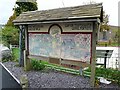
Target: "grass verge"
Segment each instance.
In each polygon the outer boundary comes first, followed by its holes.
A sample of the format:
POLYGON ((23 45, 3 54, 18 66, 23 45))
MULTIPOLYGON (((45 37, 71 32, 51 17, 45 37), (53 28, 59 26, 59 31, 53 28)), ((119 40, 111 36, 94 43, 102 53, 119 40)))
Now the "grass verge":
POLYGON ((13 61, 18 61, 19 57, 19 48, 14 48, 13 47, 12 52, 13 61))

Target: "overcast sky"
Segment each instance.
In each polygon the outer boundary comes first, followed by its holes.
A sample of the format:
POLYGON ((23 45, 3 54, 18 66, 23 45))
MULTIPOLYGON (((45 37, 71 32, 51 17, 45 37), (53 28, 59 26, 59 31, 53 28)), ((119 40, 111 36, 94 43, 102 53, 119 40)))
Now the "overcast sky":
MULTIPOLYGON (((57 8, 67 7, 71 6, 75 6, 82 5, 88 2, 93 1, 99 3, 103 2, 101 3, 103 3, 103 8, 107 15, 108 13, 109 17, 109 24, 112 25, 117 26, 118 24, 118 3, 120 0, 37 0, 38 4, 38 10, 43 10, 57 8)), ((5 24, 9 18, 13 13, 13 12, 12 10, 15 4, 15 1, 17 0, 0 0, 0 24, 5 24)))

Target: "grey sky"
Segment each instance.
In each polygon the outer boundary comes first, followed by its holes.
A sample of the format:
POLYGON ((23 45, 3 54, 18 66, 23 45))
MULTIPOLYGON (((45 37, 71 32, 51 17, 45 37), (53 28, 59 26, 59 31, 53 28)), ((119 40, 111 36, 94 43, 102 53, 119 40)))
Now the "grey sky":
MULTIPOLYGON (((114 25, 117 26, 118 24, 118 3, 120 0, 37 0, 38 4, 38 10, 43 10, 57 8, 65 7, 74 6, 82 5, 82 4, 92 1, 99 3, 101 2, 103 3, 103 7, 107 15, 108 14, 110 16, 109 19, 109 23, 110 25, 114 25)), ((0 0, 0 13, 1 11, 0 16, 0 24, 5 24, 9 18, 12 14, 13 13, 12 8, 14 7, 15 3, 16 0, 0 0)))

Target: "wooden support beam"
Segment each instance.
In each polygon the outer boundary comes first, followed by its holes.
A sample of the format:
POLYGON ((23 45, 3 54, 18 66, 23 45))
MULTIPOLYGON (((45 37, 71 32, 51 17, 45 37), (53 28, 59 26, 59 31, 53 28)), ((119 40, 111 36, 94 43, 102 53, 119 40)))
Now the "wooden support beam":
POLYGON ((19 41, 19 48, 20 52, 19 53, 19 65, 21 66, 25 65, 22 63, 24 63, 23 61, 23 57, 22 46, 23 43, 22 40, 23 35, 22 37, 23 30, 23 26, 21 25, 19 26, 20 30, 19 41))
POLYGON ((90 64, 79 61, 71 60, 66 59, 62 59, 61 62, 61 64, 67 64, 72 65, 79 66, 83 68, 91 66, 90 65, 90 64))
POLYGON ((49 57, 49 63, 58 64, 60 65, 60 58, 49 57))
POLYGON ((30 55, 28 57, 29 59, 34 58, 34 59, 41 60, 49 62, 49 57, 40 56, 36 56, 32 55, 34 56, 30 55))
POLYGON ((93 26, 92 39, 92 56, 91 69, 91 76, 90 81, 91 87, 94 87, 95 85, 95 72, 96 58, 96 36, 97 38, 96 34, 97 28, 97 23, 93 22, 93 26))
POLYGON ((28 52, 29 48, 28 44, 29 46, 28 42, 29 44, 28 39, 28 25, 26 25, 24 29, 25 29, 25 44, 24 57, 24 69, 27 71, 31 69, 31 66, 30 59, 28 58, 28 54, 29 50, 28 52))

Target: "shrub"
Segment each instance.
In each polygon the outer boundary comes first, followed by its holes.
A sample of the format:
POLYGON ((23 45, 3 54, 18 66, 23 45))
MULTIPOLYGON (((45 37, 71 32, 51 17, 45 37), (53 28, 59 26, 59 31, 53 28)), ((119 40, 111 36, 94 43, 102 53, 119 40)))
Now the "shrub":
POLYGON ((2 62, 3 62, 7 61, 12 60, 12 54, 10 50, 5 50, 1 52, 2 62))
POLYGON ((45 64, 43 63, 39 60, 38 60, 32 59, 34 60, 31 60, 32 69, 35 70, 43 70, 45 68, 45 64))

